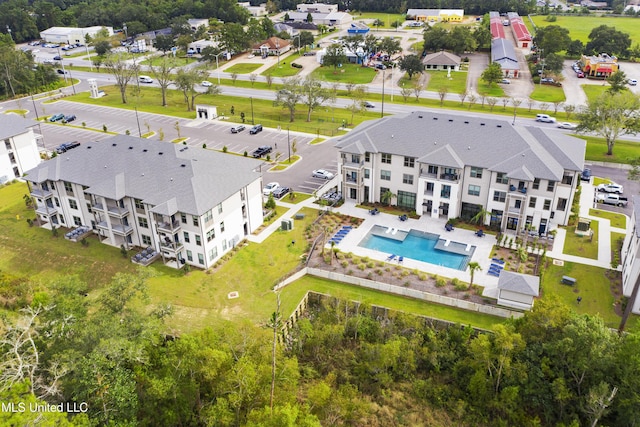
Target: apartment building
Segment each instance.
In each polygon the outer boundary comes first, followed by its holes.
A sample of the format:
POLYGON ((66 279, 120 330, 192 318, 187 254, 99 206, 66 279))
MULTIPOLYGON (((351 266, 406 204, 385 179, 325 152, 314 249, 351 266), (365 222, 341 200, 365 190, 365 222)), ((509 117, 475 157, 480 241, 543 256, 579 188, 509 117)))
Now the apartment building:
POLYGON ((630 298, 629 304, 632 304, 632 312, 636 314, 640 314, 640 294, 633 292, 637 281, 640 280, 640 196, 632 196, 633 208, 631 219, 631 224, 632 230, 625 238, 622 249, 622 279, 623 295, 630 298))
POLYGON ((33 126, 38 125, 35 121, 23 118, 14 114, 0 114, 0 157, 0 184, 2 184, 22 176, 24 172, 38 165, 41 161, 37 144, 37 136, 33 130, 33 126))
POLYGON ((207 268, 263 223, 260 161, 189 146, 119 135, 99 142, 89 142, 47 161, 28 171, 26 176, 40 226, 44 228, 89 226, 103 243, 117 247, 153 247, 167 264, 176 267, 186 263, 201 268, 207 268))
POLYGON ((419 215, 448 219, 458 217, 469 219, 484 210, 492 213, 484 221, 497 229, 519 231, 528 225, 541 233, 568 222, 571 207, 584 163, 586 141, 555 131, 521 125, 512 125, 511 121, 427 112, 414 112, 404 115, 397 115, 363 123, 346 135, 336 138, 342 192, 346 199, 356 202, 380 202, 386 199, 390 191, 393 195, 392 203, 400 207, 413 210, 419 215))

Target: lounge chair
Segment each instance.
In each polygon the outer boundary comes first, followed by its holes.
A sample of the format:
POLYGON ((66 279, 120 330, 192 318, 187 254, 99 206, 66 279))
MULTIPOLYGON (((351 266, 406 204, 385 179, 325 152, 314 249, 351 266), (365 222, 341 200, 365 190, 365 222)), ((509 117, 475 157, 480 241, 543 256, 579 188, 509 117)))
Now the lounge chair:
POLYGON ((502 265, 505 264, 505 261, 502 260, 497 258, 492 258, 492 262, 495 263, 502 265))
POLYGON ((487 274, 497 277, 499 277, 500 273, 500 271, 493 270, 489 270, 487 274))
POLYGON ((499 264, 492 263, 490 266, 490 268, 500 269, 504 269, 504 266, 499 264))
POLYGON ((398 217, 401 221, 406 221, 408 219, 407 215, 404 214, 398 217))
POLYGON ((453 225, 449 224, 446 224, 445 226, 445 230, 448 231, 453 231, 454 229, 453 225))
POLYGON ((475 235, 479 237, 484 237, 485 233, 484 235, 483 229, 482 231, 481 229, 476 231, 475 235))
POLYGON ((391 254, 386 260, 387 261, 391 261, 395 259, 396 257, 396 255, 395 254, 391 254))
POLYGON ((404 260, 403 256, 399 256, 398 261, 399 264, 402 264, 403 262, 403 258, 404 260))

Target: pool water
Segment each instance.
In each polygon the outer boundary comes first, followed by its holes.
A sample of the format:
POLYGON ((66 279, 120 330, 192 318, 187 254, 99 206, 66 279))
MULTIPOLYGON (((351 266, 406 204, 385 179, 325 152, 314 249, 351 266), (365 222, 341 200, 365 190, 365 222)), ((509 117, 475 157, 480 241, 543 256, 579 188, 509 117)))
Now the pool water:
POLYGON ((451 242, 445 247, 445 239, 439 239, 439 235, 413 230, 396 232, 396 234, 386 233, 387 227, 374 226, 359 244, 359 246, 385 253, 389 255, 393 254, 399 256, 450 268, 464 271, 476 247, 471 245, 467 252, 467 245, 456 242, 451 242))

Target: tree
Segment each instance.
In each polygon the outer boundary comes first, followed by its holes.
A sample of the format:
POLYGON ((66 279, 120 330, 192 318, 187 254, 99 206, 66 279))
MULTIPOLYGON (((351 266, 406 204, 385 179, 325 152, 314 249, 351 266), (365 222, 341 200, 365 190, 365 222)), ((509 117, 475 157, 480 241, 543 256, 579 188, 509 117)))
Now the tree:
POLYGON ((260 24, 262 27, 263 32, 267 38, 275 35, 275 27, 273 21, 269 18, 265 16, 260 20, 260 24))
POLYGON ((290 122, 294 122, 297 104, 299 104, 303 98, 303 90, 300 77, 295 77, 295 76, 284 80, 283 87, 276 94, 276 99, 274 102, 274 106, 281 106, 289 111, 290 117, 290 122))
POLYGON ((379 19, 375 19, 372 24, 378 31, 380 27, 385 25, 383 21, 379 19))
POLYGON ((473 32, 473 36, 476 41, 477 48, 481 48, 490 46, 492 38, 490 30, 484 26, 480 26, 473 32))
POLYGON ((427 27, 423 33, 424 44, 424 50, 433 52, 442 50, 446 48, 447 46, 449 35, 447 31, 444 27, 441 26, 427 27))
POLYGON ((312 23, 313 21, 313 17, 311 13, 309 12, 307 15, 306 22, 308 23, 312 23))
POLYGON ((470 274, 470 279, 469 288, 470 290, 473 286, 474 274, 475 276, 476 271, 481 271, 482 269, 479 263, 475 261, 473 261, 468 263, 468 266, 470 274))
POLYGON ((150 69, 152 73, 159 85, 161 90, 162 100, 162 106, 167 106, 166 97, 166 92, 168 87, 173 81, 173 75, 174 65, 173 58, 169 58, 165 56, 160 58, 158 65, 154 65, 154 60, 151 61, 150 65, 150 69))
POLYGON ((381 196, 381 202, 383 203, 387 203, 388 206, 391 206, 391 203, 394 198, 396 198, 396 194, 394 194, 391 190, 387 189, 381 196))
POLYGON ((455 26, 449 34, 447 42, 447 48, 457 54, 462 54, 465 52, 472 52, 476 50, 478 45, 470 28, 465 26, 455 26))
POLYGON ((575 39, 577 40, 572 40, 569 44, 566 50, 567 55, 573 57, 578 57, 583 54, 585 47, 582 41, 575 39))
POLYGON ((171 50, 171 48, 174 46, 173 37, 169 35, 158 34, 160 35, 157 35, 154 44, 155 48, 165 53, 171 50))
POLYGON ((92 44, 93 44, 94 50, 97 55, 102 56, 106 55, 107 54, 111 51, 111 44, 109 40, 105 39, 95 39, 92 44))
POLYGON ((424 70, 424 65, 421 60, 419 56, 415 55, 407 55, 399 61, 399 66, 401 70, 405 71, 408 75, 410 80, 414 74, 421 74, 424 70))
POLYGON ((363 113, 366 109, 365 103, 365 99, 367 92, 366 86, 362 85, 358 85, 352 90, 350 95, 352 103, 346 107, 351 113, 351 124, 353 124, 354 115, 357 113, 363 113))
POLYGON ((229 23, 225 22, 220 35, 221 48, 230 52, 244 52, 250 44, 249 39, 242 26, 237 23, 229 23))
POLYGON ((397 53, 402 51, 400 40, 389 37, 386 37, 381 40, 379 48, 381 50, 379 51, 387 53, 391 57, 397 53))
POLYGON ((554 53, 567 49, 571 41, 569 34, 569 30, 563 27, 556 25, 550 25, 545 27, 539 27, 534 38, 535 43, 538 48, 543 50, 544 55, 548 55, 554 53))
POLYGON ((367 54, 371 54, 376 52, 378 47, 378 38, 373 34, 367 34, 364 38, 362 47, 366 55, 367 54))
POLYGON ((174 79, 176 87, 182 91, 187 108, 188 111, 195 109, 195 100, 199 95, 208 94, 216 95, 220 93, 220 89, 217 85, 213 85, 207 88, 206 92, 200 92, 196 90, 196 85, 206 77, 206 73, 202 70, 194 69, 180 69, 174 79))
POLYGON ((424 88, 424 85, 422 84, 418 81, 416 81, 415 83, 414 81, 413 90, 414 95, 416 98, 416 102, 418 102, 424 88))
POLYGON ((332 66, 334 69, 334 74, 336 71, 338 66, 347 62, 347 57, 344 48, 338 44, 333 44, 326 48, 325 54, 322 59, 322 64, 325 66, 332 66))
POLYGON ((440 101, 440 106, 443 106, 444 101, 449 90, 447 86, 441 86, 438 90, 438 94, 440 101))
POLYGON ((557 76, 561 75, 562 70, 564 65, 564 58, 561 56, 554 53, 551 53, 544 58, 544 71, 557 76))
POLYGON ((628 80, 626 75, 621 69, 616 72, 611 74, 606 80, 610 87, 606 90, 611 93, 617 93, 628 90, 626 86, 628 80))
POLYGON ((311 115, 313 111, 319 107, 332 96, 330 90, 323 88, 321 82, 311 75, 308 75, 302 83, 302 103, 307 106, 307 122, 311 122, 311 115))
POLYGON ((588 36, 589 40, 585 48, 585 52, 589 54, 594 54, 607 53, 611 55, 626 57, 631 46, 631 40, 628 34, 617 30, 612 26, 602 25, 593 29, 588 36))
POLYGON ((105 67, 109 73, 113 74, 121 94, 122 103, 127 104, 126 90, 128 85, 131 80, 138 73, 138 66, 133 64, 128 64, 126 60, 120 55, 108 55, 104 63, 105 67))
POLYGON ((299 34, 299 42, 300 46, 304 46, 305 48, 309 45, 313 44, 314 40, 314 38, 313 34, 309 31, 301 31, 299 34))
POLYGON ((502 69, 499 63, 493 62, 488 66, 482 74, 481 77, 485 82, 491 86, 496 83, 503 79, 503 74, 502 69))
POLYGON ((587 106, 580 111, 577 115, 579 122, 576 132, 592 132, 606 139, 608 150, 606 155, 612 155, 614 145, 620 135, 635 134, 640 131, 640 100, 638 96, 628 91, 618 93, 613 93, 605 92, 595 100, 587 102, 587 106))

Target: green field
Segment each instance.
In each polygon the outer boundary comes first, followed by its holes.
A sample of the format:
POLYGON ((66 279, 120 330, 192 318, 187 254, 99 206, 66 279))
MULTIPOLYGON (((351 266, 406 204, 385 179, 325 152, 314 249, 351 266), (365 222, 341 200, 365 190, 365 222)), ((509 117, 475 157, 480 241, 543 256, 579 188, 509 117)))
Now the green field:
POLYGON ((319 79, 324 81, 345 83, 366 84, 371 83, 376 74, 376 69, 355 64, 343 64, 343 66, 335 69, 332 67, 326 67, 322 66, 314 70, 311 74, 319 79))
POLYGON ((589 215, 610 220, 611 227, 626 229, 626 217, 625 215, 609 211, 606 211, 598 209, 589 209, 589 215))
POLYGON ((581 87, 585 93, 587 97, 588 102, 593 102, 611 86, 604 81, 602 85, 593 85, 587 84, 581 85, 581 87))
POLYGON ((447 71, 424 71, 429 76, 429 79, 426 90, 438 92, 442 87, 446 87, 449 93, 462 94, 466 89, 468 72, 451 72, 449 77, 447 71))
POLYGON ((228 73, 247 74, 251 73, 256 70, 262 66, 262 64, 256 63, 238 63, 234 65, 223 70, 228 73))
POLYGON ((575 233, 575 227, 566 227, 566 235, 563 253, 570 255, 593 259, 598 259, 598 251, 599 225, 598 221, 591 220, 591 229, 593 232, 593 238, 586 236, 580 236, 575 233))
POLYGON ((296 75, 302 70, 291 66, 290 63, 284 62, 279 65, 275 64, 260 74, 264 76, 270 75, 273 77, 290 77, 296 75))
POLYGON ((640 157, 640 144, 637 142, 618 140, 613 147, 613 153, 610 157, 606 154, 607 150, 606 142, 602 138, 580 135, 578 137, 587 141, 587 145, 585 158, 586 160, 619 163, 629 164, 634 159, 640 157))
POLYGON ((536 84, 533 91, 530 96, 530 98, 540 102, 545 102, 549 103, 558 102, 563 102, 566 98, 562 87, 559 87, 551 85, 546 85, 536 84))
POLYGON ((405 20, 405 14, 384 13, 368 12, 356 12, 352 14, 354 19, 355 20, 369 20, 368 25, 370 26, 371 30, 375 32, 379 28, 373 26, 372 22, 377 19, 383 22, 385 24, 379 27, 381 29, 394 29, 391 25, 394 21, 398 21, 402 24, 405 20))
MULTIPOLYGON (((616 17, 591 15, 587 16, 567 16, 557 15, 557 22, 549 22, 545 20, 548 17, 541 15, 532 15, 531 17, 536 26, 544 27, 550 25, 556 25, 568 29, 570 38, 573 40, 577 39, 586 44, 588 41, 588 36, 592 29, 601 25, 613 26, 618 30, 629 34, 632 41, 637 42, 640 38, 640 22, 637 18, 629 17, 616 17)), ((531 34, 535 36, 535 32, 530 23, 529 19, 523 19, 531 34)))

